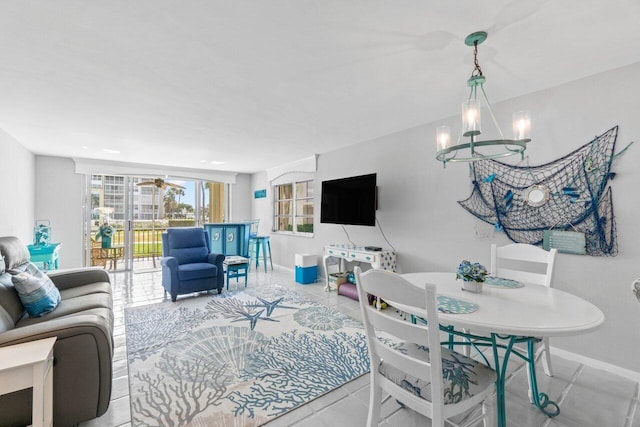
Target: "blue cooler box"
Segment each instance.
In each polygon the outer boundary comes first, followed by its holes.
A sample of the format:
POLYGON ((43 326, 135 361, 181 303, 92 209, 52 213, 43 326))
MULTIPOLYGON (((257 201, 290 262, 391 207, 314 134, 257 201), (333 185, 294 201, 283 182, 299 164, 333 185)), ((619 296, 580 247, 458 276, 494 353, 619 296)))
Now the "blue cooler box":
POLYGON ((306 284, 315 283, 317 280, 318 271, 317 260, 317 256, 313 254, 295 254, 295 278, 296 282, 302 284, 306 284))
POLYGON ((306 284, 315 283, 317 279, 318 270, 318 266, 305 267, 295 266, 295 278, 296 282, 302 284, 306 284))

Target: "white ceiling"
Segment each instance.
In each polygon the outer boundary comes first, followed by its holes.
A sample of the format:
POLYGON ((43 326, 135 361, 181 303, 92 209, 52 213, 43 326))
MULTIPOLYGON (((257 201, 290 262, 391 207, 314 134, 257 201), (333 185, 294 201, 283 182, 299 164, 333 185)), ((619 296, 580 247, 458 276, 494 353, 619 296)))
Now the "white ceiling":
POLYGON ((462 42, 471 31, 486 30, 490 38, 479 48, 479 60, 487 79, 486 89, 493 103, 640 61, 640 0, 477 1, 377 0, 123 0, 5 0, 0 3, 0 126, 34 153, 225 171, 254 172, 457 114, 467 90, 464 84, 472 69, 472 50, 462 42))

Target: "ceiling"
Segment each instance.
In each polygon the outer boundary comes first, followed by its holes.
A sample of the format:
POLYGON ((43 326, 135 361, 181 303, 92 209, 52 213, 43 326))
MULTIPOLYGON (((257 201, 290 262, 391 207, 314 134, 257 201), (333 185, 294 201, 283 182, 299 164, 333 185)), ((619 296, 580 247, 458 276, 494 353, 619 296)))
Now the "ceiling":
POLYGON ((472 50, 462 42, 471 31, 486 30, 490 35, 479 51, 479 59, 487 79, 486 89, 493 103, 640 61, 640 0, 477 1, 375 0, 123 0, 7 0, 0 3, 0 127, 36 154, 111 160, 167 166, 251 173, 458 114, 466 90, 465 81, 472 71, 472 50))

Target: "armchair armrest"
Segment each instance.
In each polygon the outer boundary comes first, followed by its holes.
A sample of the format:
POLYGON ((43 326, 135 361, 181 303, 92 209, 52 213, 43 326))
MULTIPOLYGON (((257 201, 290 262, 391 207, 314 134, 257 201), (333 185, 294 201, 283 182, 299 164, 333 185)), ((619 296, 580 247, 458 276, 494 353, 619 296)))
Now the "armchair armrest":
POLYGON ((162 281, 163 285, 167 291, 173 295, 174 286, 177 287, 178 281, 178 261, 176 257, 168 256, 161 258, 162 274, 162 281))
POLYGON ((59 290, 63 290, 92 283, 101 282, 105 282, 110 283, 109 274, 103 269, 95 267, 93 268, 83 268, 60 270, 51 271, 48 275, 59 290))
POLYGON ((224 273, 223 262, 226 256, 222 254, 210 253, 208 256, 208 262, 217 266, 218 273, 217 278, 218 286, 221 288, 224 282, 224 273))
POLYGON ((176 257, 168 256, 166 257, 162 257, 161 260, 161 266, 163 266, 169 268, 172 272, 175 271, 177 272, 178 266, 178 261, 176 257))
POLYGON ((221 267, 225 258, 225 255, 221 254, 211 253, 209 254, 208 255, 208 262, 217 266, 221 267))

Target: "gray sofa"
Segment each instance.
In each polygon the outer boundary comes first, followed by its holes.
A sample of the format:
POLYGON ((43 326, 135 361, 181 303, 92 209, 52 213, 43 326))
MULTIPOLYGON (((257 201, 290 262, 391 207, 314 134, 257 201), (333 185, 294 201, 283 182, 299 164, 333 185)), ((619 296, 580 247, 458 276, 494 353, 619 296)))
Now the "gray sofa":
MULTIPOLYGON (((53 400, 54 422, 55 427, 76 425, 80 422, 98 417, 107 410, 111 396, 113 344, 113 315, 110 277, 103 269, 93 268, 50 272, 49 276, 61 294, 61 301, 55 310, 40 317, 28 317, 17 293, 12 284, 11 275, 5 272, 28 261, 29 255, 26 246, 14 237, 0 237, 0 255, 4 256, 5 269, 0 272, 0 347, 56 336, 57 338, 54 348, 54 369, 53 400)), ((0 426, 18 426, 31 424, 31 388, 0 396, 0 426)))

